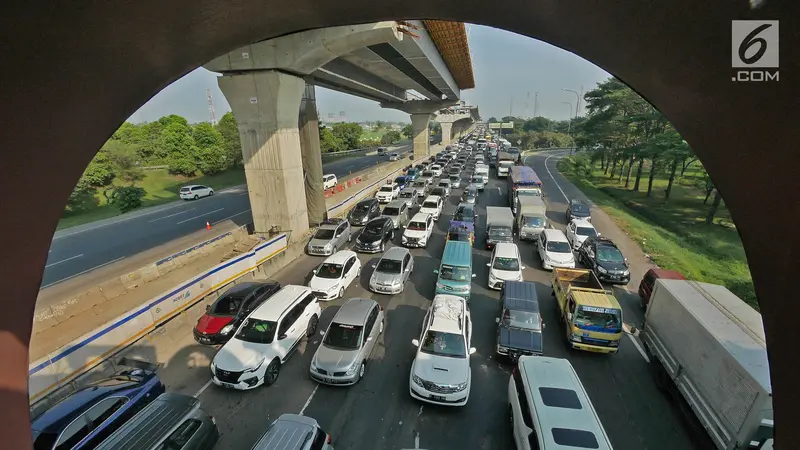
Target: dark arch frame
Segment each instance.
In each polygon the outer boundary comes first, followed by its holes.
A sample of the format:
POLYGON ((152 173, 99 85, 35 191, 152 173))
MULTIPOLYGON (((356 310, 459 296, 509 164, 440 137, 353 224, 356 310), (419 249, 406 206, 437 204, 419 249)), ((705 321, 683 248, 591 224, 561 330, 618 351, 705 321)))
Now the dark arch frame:
MULTIPOLYGON (((769 339, 777 423, 790 424, 800 394, 791 371, 795 335, 791 319, 796 293, 790 264, 798 252, 797 240, 775 232, 761 212, 797 222, 800 212, 796 189, 798 174, 795 144, 800 140, 797 82, 790 80, 798 71, 798 44, 798 2, 766 0, 760 9, 752 9, 747 0, 721 2, 681 0, 540 0, 495 2, 431 0, 350 0, 336 2, 253 0, 142 0, 134 2, 101 2, 78 0, 71 2, 16 2, 0 15, 0 57, 5 69, 0 77, 4 107, 0 115, 0 187, 4 216, 0 226, 4 242, 0 263, 4 292, 0 317, 0 399, 4 448, 25 448, 30 445, 27 412, 27 359, 32 315, 49 243, 68 195, 91 157, 122 121, 166 85, 215 56, 252 41, 312 28, 406 18, 433 18, 485 24, 535 37, 579 54, 627 82, 663 112, 697 152, 723 192, 740 231, 749 260, 769 339), (768 85, 730 82, 730 19, 782 19, 782 81, 768 85)), ((790 426, 777 429, 780 443, 800 438, 800 431, 790 426)))

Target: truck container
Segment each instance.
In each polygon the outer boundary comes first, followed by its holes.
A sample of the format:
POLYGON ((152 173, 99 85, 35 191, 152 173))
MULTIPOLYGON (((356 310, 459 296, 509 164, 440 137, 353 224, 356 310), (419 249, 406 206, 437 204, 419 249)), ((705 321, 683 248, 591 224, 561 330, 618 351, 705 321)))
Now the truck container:
POLYGON ((521 240, 537 240, 542 231, 547 227, 546 206, 541 197, 529 196, 524 195, 517 198, 516 210, 517 210, 515 226, 521 240))
POLYGON ((771 385, 765 337, 761 315, 723 286, 684 280, 658 279, 655 284, 645 315, 645 320, 640 336, 650 357, 650 363, 658 385, 675 396, 682 406, 689 405, 691 422, 702 425, 695 430, 709 437, 718 449, 730 450, 751 448, 771 436, 772 412, 771 385))
POLYGON ((513 235, 514 217, 509 207, 486 206, 486 223, 485 244, 487 249, 492 249, 497 243, 504 242, 513 242, 513 235))
POLYGON ((516 214, 516 200, 519 195, 527 195, 543 197, 542 186, 542 182, 534 170, 528 166, 514 166, 510 168, 508 180, 508 190, 509 204, 512 208, 512 213, 516 214))

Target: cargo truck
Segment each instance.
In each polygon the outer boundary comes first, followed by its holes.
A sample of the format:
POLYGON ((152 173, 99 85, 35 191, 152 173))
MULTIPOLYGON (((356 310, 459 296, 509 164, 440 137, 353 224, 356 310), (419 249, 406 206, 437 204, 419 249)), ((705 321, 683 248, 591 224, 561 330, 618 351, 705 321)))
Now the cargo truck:
POLYGON ((514 217, 509 207, 486 206, 486 224, 485 243, 486 249, 492 249, 497 243, 504 242, 513 242, 513 235, 514 217))
POLYGON ((533 241, 538 240, 540 233, 547 227, 546 208, 545 204, 541 197, 527 196, 524 195, 517 198, 517 204, 515 209, 517 210, 515 225, 520 240, 526 240, 533 241))
POLYGON ((516 204, 518 196, 530 196, 543 197, 542 186, 542 182, 536 173, 531 167, 525 166, 515 166, 510 169, 508 181, 508 188, 509 204, 512 208, 512 213, 516 214, 516 204))
POLYGON ((507 177, 511 168, 515 165, 518 156, 504 151, 500 151, 498 155, 496 167, 497 167, 497 177, 502 178, 507 177))
POLYGON ((552 282, 553 294, 556 298, 567 341, 572 348, 586 351, 602 353, 616 353, 623 333, 623 313, 618 301, 611 292, 605 290, 602 284, 591 270, 554 268, 552 282))
POLYGON ((723 286, 684 280, 660 279, 656 281, 646 312, 644 324, 639 334, 650 359, 650 365, 658 386, 671 395, 688 415, 700 438, 709 438, 719 450, 758 448, 772 436, 772 393, 766 343, 761 315, 723 286))

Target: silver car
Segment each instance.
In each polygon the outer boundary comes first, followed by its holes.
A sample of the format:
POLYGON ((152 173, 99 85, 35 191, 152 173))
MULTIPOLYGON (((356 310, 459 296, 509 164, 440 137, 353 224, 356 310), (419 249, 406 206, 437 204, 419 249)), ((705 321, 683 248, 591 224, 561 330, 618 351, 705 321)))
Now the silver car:
POLYGON ((337 312, 327 330, 319 333, 325 337, 316 351, 310 365, 310 376, 319 383, 342 386, 355 384, 363 378, 368 360, 384 327, 384 312, 377 302, 371 299, 363 298, 353 298, 346 301, 337 312))
POLYGON ((405 284, 408 280, 413 270, 414 265, 414 261, 413 257, 408 249, 401 247, 393 247, 385 252, 377 264, 373 265, 374 271, 369 282, 369 287, 371 291, 384 294, 395 294, 403 292, 405 284))
POLYGON ((404 199, 390 201, 382 211, 382 216, 388 217, 392 220, 395 230, 407 224, 410 218, 410 209, 404 199))
POLYGON ((440 187, 444 188, 445 192, 445 197, 449 197, 451 192, 451 184, 449 178, 447 179, 443 179, 439 181, 437 186, 440 187))
POLYGON ((405 201, 406 204, 409 209, 414 208, 418 203, 418 190, 415 186, 407 187, 400 192, 398 199, 405 201))
POLYGON ((478 194, 478 188, 474 185, 470 184, 464 191, 461 197, 461 202, 464 203, 475 204, 477 200, 478 194))
POLYGON ((322 223, 307 245, 307 252, 309 255, 324 256, 329 256, 335 253, 340 249, 344 247, 346 242, 350 242, 352 238, 350 223, 345 219, 330 219, 322 223))
POLYGON ((419 203, 422 200, 427 197, 428 193, 430 190, 430 186, 428 182, 424 179, 418 178, 420 179, 415 180, 412 186, 414 188, 417 190, 417 199, 419 203))
POLYGON ((461 176, 459 175, 450 175, 449 179, 450 183, 452 189, 459 189, 461 184, 461 176))

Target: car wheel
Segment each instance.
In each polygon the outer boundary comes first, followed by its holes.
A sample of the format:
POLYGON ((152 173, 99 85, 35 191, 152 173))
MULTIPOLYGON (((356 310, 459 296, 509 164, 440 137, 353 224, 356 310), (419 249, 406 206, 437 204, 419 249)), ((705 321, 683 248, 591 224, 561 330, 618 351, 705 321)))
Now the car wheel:
POLYGON ((352 241, 352 234, 350 234, 352 233, 348 234, 348 238, 347 241, 350 242, 352 241))
POLYGON ((280 370, 281 365, 278 359, 274 359, 269 365, 266 370, 264 378, 264 385, 269 386, 273 384, 278 378, 280 370))
POLYGON ((317 316, 315 314, 309 321, 307 328, 307 337, 311 336, 316 332, 318 324, 319 321, 317 316))
POLYGON ((358 376, 358 381, 359 381, 364 377, 365 373, 365 362, 362 361, 361 365, 359 369, 358 376))
POLYGON ((361 272, 361 268, 360 266, 357 270, 356 277, 357 279, 360 276, 361 272))
POLYGON ((340 288, 340 290, 338 294, 338 298, 343 298, 344 294, 344 288, 342 288, 344 287, 340 288))
POLYGON ((196 200, 200 197, 196 194, 195 195, 193 198, 195 200, 196 200))
POLYGON ((379 327, 379 334, 382 333, 383 333, 385 326, 385 322, 386 321, 382 320, 379 327))
POLYGON ((210 190, 208 195, 211 196, 215 195, 214 194, 214 191, 212 190, 210 190))
POLYGON ((385 251, 385 242, 381 242, 380 251, 383 252, 385 251))
POLYGON ((392 231, 390 235, 390 240, 394 240, 395 238, 395 231, 392 231))
POLYGON ((339 247, 335 246, 333 248, 332 254, 334 254, 338 252, 338 248, 339 247))

